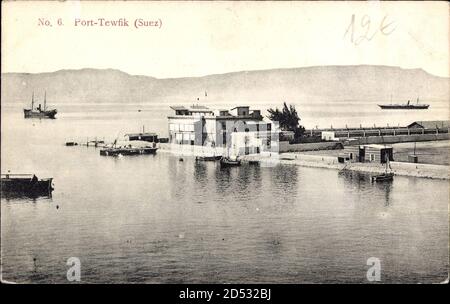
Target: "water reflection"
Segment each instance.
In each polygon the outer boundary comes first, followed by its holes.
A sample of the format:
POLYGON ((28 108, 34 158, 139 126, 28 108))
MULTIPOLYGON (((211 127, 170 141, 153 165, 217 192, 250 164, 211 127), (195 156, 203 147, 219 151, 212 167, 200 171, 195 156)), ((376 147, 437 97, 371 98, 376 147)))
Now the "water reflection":
POLYGON ((370 177, 367 173, 363 173, 354 171, 346 170, 340 170, 338 174, 339 177, 344 179, 345 180, 345 184, 346 186, 350 186, 354 189, 355 188, 359 190, 364 189, 366 189, 368 184, 370 183, 370 177))
POLYGON ((38 201, 43 200, 47 200, 51 201, 52 199, 52 192, 44 193, 25 193, 21 192, 5 191, 1 191, 1 198, 2 202, 3 200, 7 202, 16 202, 14 201, 21 202, 31 202, 35 203, 38 201))
POLYGON ((195 165, 194 172, 194 178, 196 182, 196 184, 201 186, 206 184, 208 178, 207 169, 207 165, 205 162, 201 161, 195 161, 194 167, 195 165))
POLYGON ((237 167, 221 168, 217 165, 214 172, 215 180, 215 187, 218 194, 223 195, 230 195, 230 194, 244 198, 249 198, 251 192, 254 198, 258 192, 259 194, 262 184, 261 167, 247 164, 243 164, 242 166, 237 167))
POLYGON ((298 183, 298 173, 299 167, 290 165, 283 165, 279 164, 272 168, 268 168, 272 190, 274 191, 275 197, 284 198, 293 200, 297 197, 298 183))
MULTIPOLYGON (((360 172, 347 170, 339 171, 338 175, 343 181, 343 185, 345 189, 349 192, 354 193, 355 191, 360 194, 366 196, 365 200, 370 200, 367 196, 371 196, 375 198, 382 198, 386 207, 392 204, 390 197, 390 195, 393 190, 394 181, 376 182, 372 182, 371 179, 372 174, 360 172)), ((364 201, 364 197, 361 197, 362 201, 364 201)))
POLYGON ((388 206, 392 205, 391 198, 390 200, 390 195, 393 190, 393 183, 392 181, 388 181, 386 182, 375 182, 374 185, 381 193, 384 193, 384 202, 385 202, 384 206, 388 207, 388 206))

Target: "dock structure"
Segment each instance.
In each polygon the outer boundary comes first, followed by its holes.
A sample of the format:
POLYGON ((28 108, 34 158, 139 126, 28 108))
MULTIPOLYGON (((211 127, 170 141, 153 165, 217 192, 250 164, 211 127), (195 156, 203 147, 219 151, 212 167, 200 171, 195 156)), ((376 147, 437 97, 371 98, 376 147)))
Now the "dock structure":
POLYGON ((88 137, 85 143, 82 143, 82 145, 89 147, 89 146, 98 147, 102 147, 106 145, 106 144, 103 138, 103 140, 98 140, 96 136, 94 140, 89 140, 89 138, 88 137))
POLYGON ((96 147, 103 147, 107 144, 104 139, 100 140, 99 141, 96 136, 95 139, 91 140, 90 140, 88 136, 84 142, 80 141, 81 142, 73 141, 69 141, 65 142, 65 146, 77 146, 96 147))

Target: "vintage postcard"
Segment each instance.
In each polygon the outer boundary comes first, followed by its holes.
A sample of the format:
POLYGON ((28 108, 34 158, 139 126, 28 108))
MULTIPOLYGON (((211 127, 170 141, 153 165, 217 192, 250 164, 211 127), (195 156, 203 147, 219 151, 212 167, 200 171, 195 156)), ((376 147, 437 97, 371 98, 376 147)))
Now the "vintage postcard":
MULTIPOLYGON (((405 283, 448 283, 449 261, 449 14, 448 2, 419 2, 199 1, 2 1, 1 36, 1 279, 3 283, 177 283, 262 284, 345 283, 370 284, 405 283)), ((218 293, 195 290, 180 290, 179 299, 271 298, 271 289, 263 288, 244 292, 235 288, 218 293)))

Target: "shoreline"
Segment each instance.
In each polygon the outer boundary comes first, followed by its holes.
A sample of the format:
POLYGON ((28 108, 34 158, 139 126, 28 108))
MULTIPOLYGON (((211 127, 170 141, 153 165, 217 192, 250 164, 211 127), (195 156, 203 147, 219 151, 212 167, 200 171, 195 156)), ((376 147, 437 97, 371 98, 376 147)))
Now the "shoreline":
MULTIPOLYGON (((321 168, 337 170, 345 170, 376 174, 380 174, 385 172, 385 165, 378 163, 339 163, 336 156, 319 155, 292 153, 266 153, 268 152, 256 155, 244 155, 239 158, 245 163, 252 161, 258 161, 267 166, 272 166, 279 163, 314 168, 321 168)), ((399 162, 393 161, 390 164, 394 175, 434 179, 450 180, 450 166, 418 163, 399 162)), ((195 157, 193 151, 186 150, 175 152, 171 150, 170 144, 160 145, 158 152, 169 153, 186 157, 195 157)))
MULTIPOLYGON (((306 167, 331 169, 336 170, 344 170, 368 173, 377 174, 385 173, 385 165, 377 163, 339 163, 336 157, 312 155, 304 155, 292 153, 283 153, 278 155, 279 157, 268 157, 241 156, 243 161, 255 160, 272 163, 276 161, 283 164, 288 164, 306 167)), ((450 166, 414 163, 400 162, 391 161, 390 164, 394 175, 416 177, 433 179, 450 180, 450 166)))

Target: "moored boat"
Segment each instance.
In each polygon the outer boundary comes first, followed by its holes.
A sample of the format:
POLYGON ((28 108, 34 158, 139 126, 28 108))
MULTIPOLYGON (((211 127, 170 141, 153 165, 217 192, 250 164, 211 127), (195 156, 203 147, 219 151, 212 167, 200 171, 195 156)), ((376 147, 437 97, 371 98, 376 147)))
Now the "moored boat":
POLYGON ((372 182, 376 182, 391 181, 393 180, 394 174, 392 171, 391 166, 390 168, 389 158, 390 157, 386 156, 385 168, 385 172, 381 174, 372 176, 371 179, 372 182), (388 171, 388 167, 391 171, 389 173, 388 171))
POLYGON ((46 99, 46 95, 45 93, 44 100, 44 107, 42 108, 40 103, 39 105, 35 110, 34 107, 34 94, 33 92, 32 99, 31 108, 29 109, 23 109, 24 113, 24 118, 44 118, 55 119, 56 113, 57 115, 57 111, 58 110, 54 109, 47 110, 46 99))
POLYGON ((46 195, 50 195, 54 189, 52 183, 52 178, 39 179, 33 174, 12 174, 8 173, 6 174, 1 174, 1 190, 2 196, 6 195, 7 196, 11 194, 25 195, 34 196, 46 195))
POLYGON ((374 182, 389 181, 393 180, 394 173, 384 173, 379 175, 373 176, 372 177, 372 181, 374 182))
POLYGON ((100 155, 105 156, 133 155, 148 154, 156 154, 156 152, 158 148, 154 147, 108 147, 110 148, 105 148, 100 150, 100 155))
POLYGON ((222 157, 220 160, 220 164, 221 168, 232 167, 239 166, 241 165, 241 161, 238 159, 237 158, 234 160, 228 157, 222 157))
POLYGON ((248 161, 249 165, 254 165, 258 166, 260 163, 258 160, 250 160, 248 161))
POLYGON ((221 159, 223 157, 221 156, 197 156, 195 159, 198 161, 216 161, 221 159))

